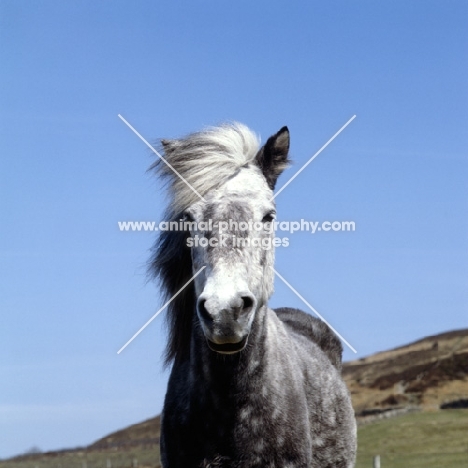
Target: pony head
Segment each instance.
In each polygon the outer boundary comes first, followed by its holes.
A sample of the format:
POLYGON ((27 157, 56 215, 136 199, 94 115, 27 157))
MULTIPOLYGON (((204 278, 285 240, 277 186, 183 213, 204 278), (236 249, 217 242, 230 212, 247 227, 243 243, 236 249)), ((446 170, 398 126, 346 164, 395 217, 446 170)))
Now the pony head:
POLYGON ((191 333, 194 323, 199 325, 210 349, 218 353, 231 354, 241 351, 246 345, 257 313, 267 302, 273 291, 274 233, 272 222, 276 216, 273 191, 278 177, 288 164, 289 132, 285 126, 268 140, 262 148, 255 134, 243 125, 235 123, 213 128, 176 140, 162 140, 162 146, 167 164, 158 161, 154 167, 169 181, 171 198, 168 214, 169 220, 178 220, 184 229, 178 232, 163 232, 160 237, 153 262, 154 271, 160 276, 168 296, 173 294, 195 274, 199 272, 194 281, 173 302, 169 311, 170 339, 167 355, 168 360, 180 355, 189 342, 187 335, 191 333))

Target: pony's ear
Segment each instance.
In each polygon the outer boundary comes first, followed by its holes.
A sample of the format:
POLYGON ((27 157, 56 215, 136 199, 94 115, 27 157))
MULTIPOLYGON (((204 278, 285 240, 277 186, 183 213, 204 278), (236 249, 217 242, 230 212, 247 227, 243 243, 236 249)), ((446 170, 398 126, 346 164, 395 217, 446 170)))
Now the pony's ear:
POLYGON ((274 190, 278 177, 289 164, 290 160, 288 159, 289 145, 290 140, 288 127, 284 126, 274 135, 269 138, 264 146, 260 149, 255 158, 257 164, 262 171, 270 188, 274 190))
POLYGON ((174 140, 163 139, 159 142, 161 142, 161 145, 164 150, 165 153, 168 154, 173 150, 176 145, 176 141, 174 140))

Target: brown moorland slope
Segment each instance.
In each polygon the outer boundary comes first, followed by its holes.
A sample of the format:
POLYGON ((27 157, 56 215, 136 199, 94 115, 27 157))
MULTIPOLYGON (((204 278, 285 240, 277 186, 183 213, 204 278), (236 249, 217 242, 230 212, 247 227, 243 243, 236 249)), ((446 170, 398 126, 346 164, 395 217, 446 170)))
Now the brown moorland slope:
POLYGON ((382 352, 357 360, 345 363, 343 367, 343 376, 351 392, 354 407, 357 415, 367 410, 400 406, 416 405, 423 409, 434 409, 447 402, 468 399, 468 328, 427 337, 392 350, 382 352))

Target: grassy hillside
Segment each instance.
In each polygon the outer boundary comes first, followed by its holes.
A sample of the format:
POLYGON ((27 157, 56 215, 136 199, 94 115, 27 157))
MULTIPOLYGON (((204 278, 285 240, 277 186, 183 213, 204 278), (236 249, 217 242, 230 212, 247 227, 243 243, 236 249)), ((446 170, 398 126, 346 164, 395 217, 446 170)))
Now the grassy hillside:
POLYGON ((373 423, 359 428, 359 434, 358 461, 355 468, 371 468, 374 455, 380 454, 382 468, 455 468, 468 467, 468 409, 414 413, 373 423))
POLYGON ((5 461, 0 461, 0 468, 137 468, 160 468, 159 455, 160 417, 158 416, 117 431, 102 438, 87 447, 37 454, 22 455, 5 461))
MULTIPOLYGON (((372 423, 359 427, 358 436, 359 444, 356 468, 371 468, 374 454, 381 455, 381 468, 460 468, 468 466, 468 409, 413 413, 372 423)), ((133 448, 107 449, 80 450, 25 456, 13 460, 0 462, 0 468, 85 468, 109 468, 108 459, 112 468, 129 468, 136 465, 140 468, 159 468, 159 449, 157 445, 147 446, 138 446, 133 448)), ((140 437, 147 439, 159 435, 155 431, 160 426, 157 417, 140 425, 135 425, 125 430, 130 432, 126 435, 120 430, 118 436, 129 436, 128 440, 137 440, 134 434, 139 433, 140 437)), ((103 441, 111 442, 116 439, 112 436, 100 440, 100 447, 103 441)))
POLYGON ((89 452, 85 450, 79 451, 68 451, 54 452, 43 454, 25 456, 5 461, 0 461, 0 468, 138 468, 161 468, 159 461, 159 447, 149 448, 138 447, 133 450, 125 450, 110 452, 101 452, 97 451, 89 452))

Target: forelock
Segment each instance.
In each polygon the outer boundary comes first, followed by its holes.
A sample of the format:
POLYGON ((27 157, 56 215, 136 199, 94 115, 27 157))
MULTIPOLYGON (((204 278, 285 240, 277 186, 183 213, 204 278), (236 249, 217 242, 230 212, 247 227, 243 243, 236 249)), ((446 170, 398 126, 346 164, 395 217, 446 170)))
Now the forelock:
POLYGON ((243 124, 235 122, 215 127, 210 127, 200 132, 193 133, 181 139, 169 140, 162 140, 161 145, 163 156, 168 164, 158 159, 152 167, 161 176, 167 180, 169 188, 170 202, 169 212, 173 214, 178 214, 200 199, 196 192, 202 196, 219 187, 237 172, 241 167, 253 162, 260 146, 260 139, 256 134, 243 124))

